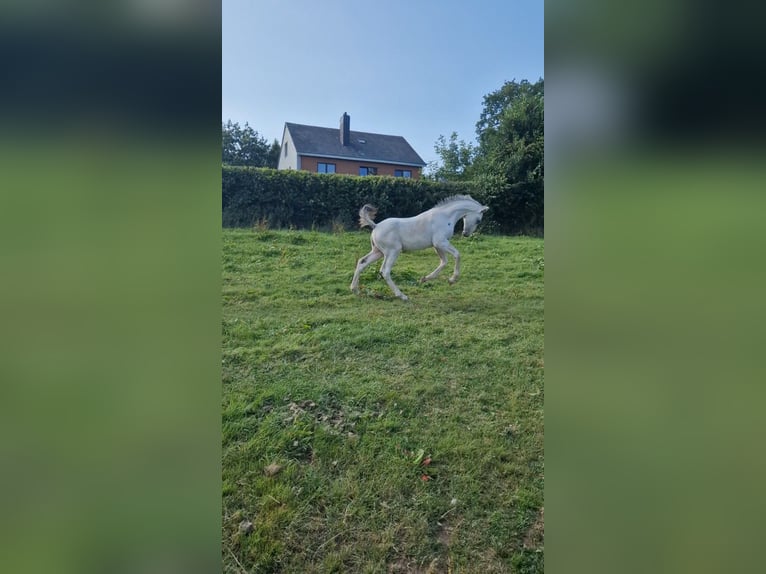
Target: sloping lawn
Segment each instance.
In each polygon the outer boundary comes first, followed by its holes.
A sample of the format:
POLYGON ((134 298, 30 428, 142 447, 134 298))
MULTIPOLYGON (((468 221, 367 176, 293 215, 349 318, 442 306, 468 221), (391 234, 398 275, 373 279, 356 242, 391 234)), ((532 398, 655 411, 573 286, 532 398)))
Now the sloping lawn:
POLYGON ((391 274, 411 302, 398 301, 377 274, 377 263, 362 274, 360 297, 348 291, 356 260, 369 251, 369 232, 329 233, 307 231, 223 230, 223 348, 222 413, 223 435, 223 569, 227 572, 323 573, 328 572, 543 572, 543 400, 543 310, 544 255, 542 239, 480 235, 452 240, 463 256, 459 283, 448 286, 453 260, 436 281, 421 285, 416 280, 436 268, 439 259, 432 250, 401 254, 391 274))

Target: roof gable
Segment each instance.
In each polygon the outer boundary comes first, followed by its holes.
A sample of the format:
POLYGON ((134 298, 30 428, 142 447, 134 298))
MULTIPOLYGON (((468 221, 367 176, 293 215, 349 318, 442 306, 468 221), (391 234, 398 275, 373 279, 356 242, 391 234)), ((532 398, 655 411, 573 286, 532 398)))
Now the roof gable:
POLYGON ((298 154, 325 157, 338 158, 404 165, 421 166, 427 165, 403 137, 355 131, 351 129, 349 145, 341 146, 339 129, 327 128, 290 123, 286 123, 285 127, 289 132, 296 150, 298 154))

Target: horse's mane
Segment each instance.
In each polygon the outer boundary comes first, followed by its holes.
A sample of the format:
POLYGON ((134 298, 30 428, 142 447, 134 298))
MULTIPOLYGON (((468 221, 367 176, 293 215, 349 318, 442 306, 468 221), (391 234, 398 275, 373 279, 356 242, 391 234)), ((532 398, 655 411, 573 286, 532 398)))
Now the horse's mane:
POLYGON ((451 203, 456 201, 467 200, 480 205, 480 203, 478 202, 469 195, 463 194, 457 194, 445 198, 441 200, 437 203, 435 207, 443 206, 451 203))

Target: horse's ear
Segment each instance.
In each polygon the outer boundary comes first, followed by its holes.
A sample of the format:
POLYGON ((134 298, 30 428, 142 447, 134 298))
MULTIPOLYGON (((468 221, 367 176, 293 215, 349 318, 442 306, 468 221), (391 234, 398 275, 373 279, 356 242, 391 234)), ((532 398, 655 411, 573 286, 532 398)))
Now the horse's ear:
POLYGON ((489 206, 482 206, 481 211, 481 213, 485 213, 489 208, 489 206))

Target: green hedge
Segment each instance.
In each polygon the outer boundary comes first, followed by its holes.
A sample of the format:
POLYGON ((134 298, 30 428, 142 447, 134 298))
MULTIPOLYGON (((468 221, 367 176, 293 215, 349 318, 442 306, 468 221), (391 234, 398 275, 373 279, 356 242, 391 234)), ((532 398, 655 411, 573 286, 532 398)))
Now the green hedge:
POLYGON ((357 228, 359 208, 367 202, 378 208, 377 221, 393 216, 402 217, 413 216, 432 207, 440 200, 453 194, 469 194, 490 207, 482 227, 488 231, 515 232, 542 225, 542 201, 537 202, 539 206, 531 204, 512 190, 500 192, 485 192, 472 182, 436 182, 424 179, 408 179, 383 176, 362 177, 332 174, 316 174, 304 171, 286 170, 281 171, 265 168, 223 166, 222 179, 222 223, 224 227, 251 227, 263 221, 273 228, 310 228, 329 229, 339 225, 347 229, 357 228), (530 215, 530 209, 540 216, 530 215))
POLYGON ((287 170, 279 171, 266 168, 234 167, 224 166, 222 180, 223 227, 248 227, 266 220, 271 227, 320 228, 340 224, 347 228, 357 227, 359 208, 367 202, 378 207, 377 221, 392 216, 406 217, 417 214, 431 207, 442 198, 458 193, 469 193, 465 186, 421 180, 387 177, 363 177, 340 175, 316 174, 304 171, 287 170))

